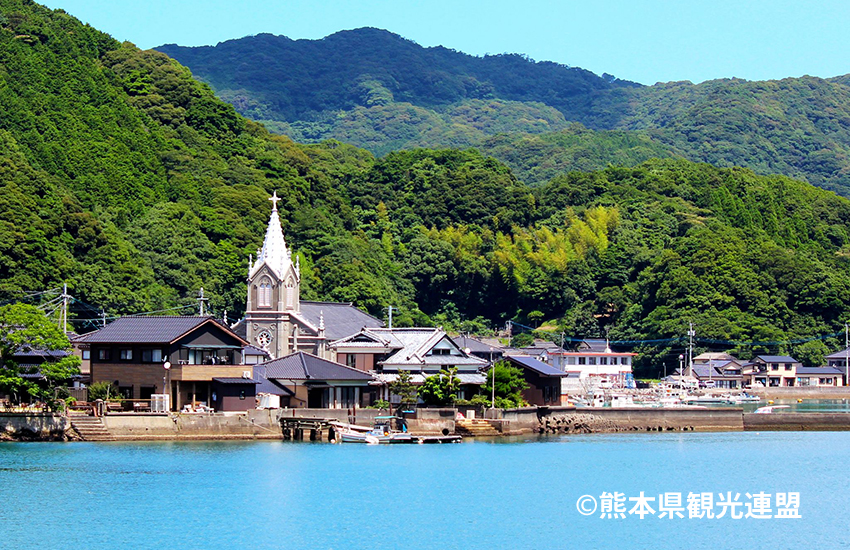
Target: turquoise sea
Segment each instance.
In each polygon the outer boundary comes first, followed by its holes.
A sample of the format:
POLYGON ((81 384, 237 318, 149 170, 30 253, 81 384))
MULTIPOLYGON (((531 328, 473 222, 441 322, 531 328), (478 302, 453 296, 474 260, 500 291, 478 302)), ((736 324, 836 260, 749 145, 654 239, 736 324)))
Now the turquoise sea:
POLYGON ((395 549, 492 548, 845 548, 850 546, 850 432, 737 433, 708 433, 580 435, 434 445, 367 446, 276 442, 0 443, 0 547, 7 549, 58 548, 164 548, 231 549, 390 548, 395 549), (598 499, 604 491, 636 498, 642 490, 645 496, 681 492, 683 504, 688 492, 739 493, 743 503, 746 493, 800 492, 800 519, 703 519, 644 517, 628 515, 622 520, 580 515, 576 501, 585 494, 598 499))

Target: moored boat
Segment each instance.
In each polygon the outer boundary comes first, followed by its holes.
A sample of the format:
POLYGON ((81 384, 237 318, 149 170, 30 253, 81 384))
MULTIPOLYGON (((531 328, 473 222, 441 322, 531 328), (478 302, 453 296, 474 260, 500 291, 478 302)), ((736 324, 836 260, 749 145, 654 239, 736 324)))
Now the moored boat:
POLYGON ((340 424, 336 425, 339 436, 339 441, 345 443, 391 444, 404 443, 412 443, 413 439, 411 435, 407 433, 392 430, 391 425, 393 417, 376 417, 374 427, 370 429, 359 426, 340 424))

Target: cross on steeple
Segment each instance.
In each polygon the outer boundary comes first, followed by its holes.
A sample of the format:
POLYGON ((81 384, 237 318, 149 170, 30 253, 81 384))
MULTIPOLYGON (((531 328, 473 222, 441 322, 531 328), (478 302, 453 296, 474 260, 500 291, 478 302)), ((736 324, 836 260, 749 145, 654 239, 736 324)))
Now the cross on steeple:
POLYGON ((267 200, 270 200, 273 204, 273 211, 277 211, 277 202, 278 202, 283 199, 278 198, 276 194, 276 190, 275 190, 272 197, 267 200))

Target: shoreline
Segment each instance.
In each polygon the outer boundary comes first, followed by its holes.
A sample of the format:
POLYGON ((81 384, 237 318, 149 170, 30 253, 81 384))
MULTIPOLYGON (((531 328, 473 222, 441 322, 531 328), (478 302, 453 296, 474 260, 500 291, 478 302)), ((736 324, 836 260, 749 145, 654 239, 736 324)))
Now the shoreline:
MULTIPOLYGON (((782 431, 850 431, 850 412, 780 412, 769 414, 746 413, 741 407, 720 407, 701 409, 530 407, 529 408, 488 411, 488 415, 499 417, 477 420, 490 428, 482 433, 468 432, 456 421, 457 409, 420 409, 417 418, 408 419, 409 433, 422 436, 460 434, 466 437, 504 437, 532 434, 557 434, 663 432, 782 431)), ((243 414, 176 415, 172 414, 116 414, 87 420, 98 424, 98 432, 86 438, 86 432, 76 425, 73 417, 43 413, 0 413, 0 441, 156 441, 287 440, 283 420, 339 419, 348 416, 344 410, 298 409, 253 410, 243 414)), ((302 441, 327 441, 332 434, 322 429, 302 434, 302 441)), ((362 410, 357 412, 361 423, 367 423, 382 411, 362 410)))

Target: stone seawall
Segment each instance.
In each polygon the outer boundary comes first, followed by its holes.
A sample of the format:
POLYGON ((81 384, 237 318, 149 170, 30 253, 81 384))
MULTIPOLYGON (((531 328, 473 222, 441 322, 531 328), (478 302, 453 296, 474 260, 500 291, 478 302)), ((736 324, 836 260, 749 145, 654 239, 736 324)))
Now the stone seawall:
POLYGON ((1 413, 0 418, 0 441, 61 441, 67 439, 66 433, 71 426, 66 417, 45 413, 1 413))
POLYGON ((501 421, 503 434, 528 433, 582 433, 640 431, 739 431, 744 429, 742 408, 687 409, 624 408, 597 408, 550 407, 503 410, 501 421))

